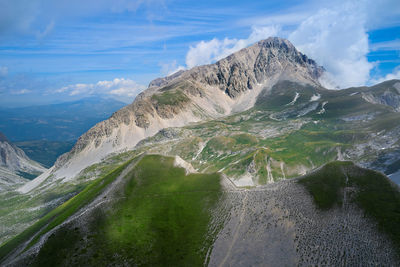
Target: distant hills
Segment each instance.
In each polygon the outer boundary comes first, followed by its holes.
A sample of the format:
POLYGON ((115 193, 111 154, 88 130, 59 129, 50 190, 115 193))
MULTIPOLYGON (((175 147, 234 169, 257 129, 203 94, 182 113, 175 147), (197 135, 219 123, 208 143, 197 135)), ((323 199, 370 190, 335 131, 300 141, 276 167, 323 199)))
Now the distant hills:
POLYGON ((74 141, 85 132, 98 122, 108 118, 112 113, 125 106, 125 103, 112 99, 107 99, 99 97, 91 97, 75 101, 56 104, 24 107, 16 108, 0 108, 0 131, 4 133, 12 142, 20 141, 37 140, 60 141, 74 141))

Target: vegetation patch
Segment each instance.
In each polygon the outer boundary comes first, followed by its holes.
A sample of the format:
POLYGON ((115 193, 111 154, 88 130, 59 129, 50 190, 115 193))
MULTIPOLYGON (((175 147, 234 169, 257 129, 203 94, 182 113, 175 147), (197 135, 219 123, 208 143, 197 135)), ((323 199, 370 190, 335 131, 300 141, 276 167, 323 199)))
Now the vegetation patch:
POLYGON ((26 248, 28 248, 35 244, 40 238, 43 235, 61 223, 66 219, 92 200, 109 184, 120 174, 131 161, 128 161, 106 175, 102 178, 95 181, 88 186, 78 194, 47 214, 31 226, 18 235, 3 244, 0 248, 0 261, 12 251, 24 242, 35 236, 26 248))
POLYGON ((349 173, 349 179, 351 183, 357 186, 359 190, 355 198, 356 203, 364 210, 367 215, 375 219, 378 223, 380 230, 388 234, 395 244, 400 255, 400 194, 398 186, 392 183, 387 177, 380 173, 372 170, 362 169, 358 169, 357 171, 349 173))
POLYGON ((313 173, 309 174, 303 178, 299 180, 299 183, 304 185, 313 197, 316 204, 319 208, 324 209, 329 209, 337 205, 341 205, 343 196, 342 195, 342 190, 346 183, 346 177, 341 168, 340 167, 345 165, 352 164, 351 162, 333 162, 327 164, 319 170, 313 173))
MULTIPOLYGON (((172 158, 155 155, 150 155, 142 158, 130 173, 124 178, 123 185, 117 193, 112 196, 114 200, 107 211, 100 209, 94 210, 89 221, 88 231, 79 229, 72 223, 63 226, 52 234, 46 241, 38 254, 31 263, 36 266, 80 265, 78 266, 111 265, 122 262, 127 265, 164 266, 202 266, 207 263, 206 255, 214 240, 218 228, 211 224, 212 211, 222 196, 222 191, 219 174, 195 174, 185 175, 185 169, 174 167, 172 158)), ((94 194, 120 174, 128 162, 100 180, 94 182, 79 194, 53 211, 42 220, 29 229, 29 233, 25 233, 24 240, 19 235, 17 240, 11 240, 16 245, 20 244, 29 237, 39 233, 31 243, 63 221, 77 211, 77 206, 85 205, 94 198, 94 194)), ((2 258, 12 249, 9 242, 1 248, 2 258)))
POLYGON ((221 196, 220 176, 216 174, 195 174, 185 175, 184 169, 173 166, 173 158, 168 158, 156 155, 151 155, 143 158, 126 178, 128 180, 120 201, 115 204, 112 215, 106 216, 99 216, 92 227, 95 234, 93 246, 99 257, 95 260, 101 263, 110 261, 116 253, 127 262, 135 265, 158 266, 201 266, 205 261, 207 251, 213 241, 213 237, 209 232, 209 225, 211 221, 211 211, 221 196))
POLYGON ((155 101, 160 105, 166 105, 170 106, 188 102, 190 100, 189 99, 182 91, 178 90, 173 90, 175 91, 166 91, 160 94, 155 94, 151 96, 151 99, 155 101))
POLYGON ((376 221, 380 230, 388 235, 391 239, 400 253, 400 228, 398 227, 400 223, 400 194, 398 186, 394 184, 384 175, 375 171, 361 168, 350 162, 333 162, 326 165, 322 168, 314 173, 310 174, 299 180, 299 183, 304 185, 313 197, 317 206, 322 209, 329 209, 342 203, 344 187, 350 187, 354 188, 354 195, 350 200, 357 204, 361 208, 363 209, 366 215, 376 221))

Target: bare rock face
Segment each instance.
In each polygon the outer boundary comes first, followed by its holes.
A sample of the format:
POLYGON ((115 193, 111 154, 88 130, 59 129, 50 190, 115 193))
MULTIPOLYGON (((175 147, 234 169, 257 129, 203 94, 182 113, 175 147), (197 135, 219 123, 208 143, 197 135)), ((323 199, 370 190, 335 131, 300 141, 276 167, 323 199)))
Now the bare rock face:
POLYGON ((362 98, 366 101, 373 104, 378 104, 388 106, 392 108, 395 112, 400 112, 400 82, 397 80, 389 80, 384 82, 371 87, 371 88, 361 92, 362 98))
POLYGON ((35 175, 37 175, 44 172, 46 169, 38 163, 28 158, 22 149, 19 148, 10 142, 5 135, 0 132, 0 191, 1 191, 8 186, 12 186, 14 184, 18 184, 23 183, 25 179, 20 178, 20 173, 25 173, 35 175))
POLYGON ((318 79, 323 71, 315 62, 299 52, 289 41, 278 38, 268 38, 229 56, 213 64, 196 67, 187 71, 181 71, 164 78, 159 78, 151 82, 148 89, 138 95, 133 103, 116 112, 107 120, 99 123, 79 138, 76 144, 70 152, 62 156, 57 160, 53 174, 60 178, 70 178, 76 175, 84 168, 100 160, 108 154, 115 152, 133 148, 142 139, 155 134, 160 130, 167 127, 178 127, 209 118, 215 118, 246 110, 253 106, 259 93, 269 88, 279 80, 291 80, 302 83, 319 86, 318 79))
POLYGON ((215 64, 197 67, 181 75, 185 77, 188 76, 193 79, 211 86, 216 86, 228 95, 233 98, 248 90, 255 88, 257 84, 261 84, 275 75, 281 75, 283 79, 288 78, 296 78, 301 81, 306 81, 312 84, 319 85, 318 79, 322 74, 323 68, 318 66, 315 62, 299 52, 288 40, 277 38, 270 38, 259 42, 248 48, 243 49, 219 61, 215 64))

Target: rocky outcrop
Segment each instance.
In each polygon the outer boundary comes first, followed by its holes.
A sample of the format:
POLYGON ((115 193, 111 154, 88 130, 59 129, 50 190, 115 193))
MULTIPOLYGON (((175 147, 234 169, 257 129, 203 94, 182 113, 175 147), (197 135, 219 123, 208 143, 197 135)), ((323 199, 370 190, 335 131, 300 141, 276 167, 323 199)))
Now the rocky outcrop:
POLYGON ((278 74, 283 79, 293 79, 304 82, 319 85, 318 79, 322 74, 324 70, 305 55, 301 53, 287 40, 279 38, 269 38, 259 42, 248 48, 243 49, 212 65, 200 66, 181 74, 182 77, 196 80, 204 84, 217 87, 231 97, 234 98, 238 96, 243 92, 255 88, 257 84, 261 84, 278 74))
POLYGON ((10 142, 4 134, 0 133, 0 191, 6 187, 4 186, 10 186, 24 182, 24 179, 20 178, 25 174, 32 175, 38 175, 44 172, 46 169, 38 163, 28 158, 22 149, 19 148, 10 142))
POLYGON ((362 92, 362 98, 366 101, 373 104, 379 104, 388 106, 394 109, 395 111, 400 112, 400 82, 397 80, 392 80, 381 83, 375 86, 371 87, 371 89, 365 92, 362 92))

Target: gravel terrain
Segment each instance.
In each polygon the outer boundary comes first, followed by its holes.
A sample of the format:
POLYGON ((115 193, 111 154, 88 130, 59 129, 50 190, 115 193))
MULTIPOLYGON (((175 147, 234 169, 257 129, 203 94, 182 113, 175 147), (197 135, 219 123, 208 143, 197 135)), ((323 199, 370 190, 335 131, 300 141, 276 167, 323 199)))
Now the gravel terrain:
POLYGON ((311 197, 303 186, 299 184, 294 179, 280 181, 275 183, 250 189, 241 189, 233 190, 231 186, 227 191, 225 200, 220 209, 227 211, 229 215, 226 219, 223 229, 219 232, 210 255, 209 266, 313 266, 317 265, 330 266, 398 266, 400 263, 389 239, 378 231, 376 225, 370 220, 364 217, 363 211, 353 204, 345 200, 343 206, 326 211, 322 211, 316 208, 311 197))

